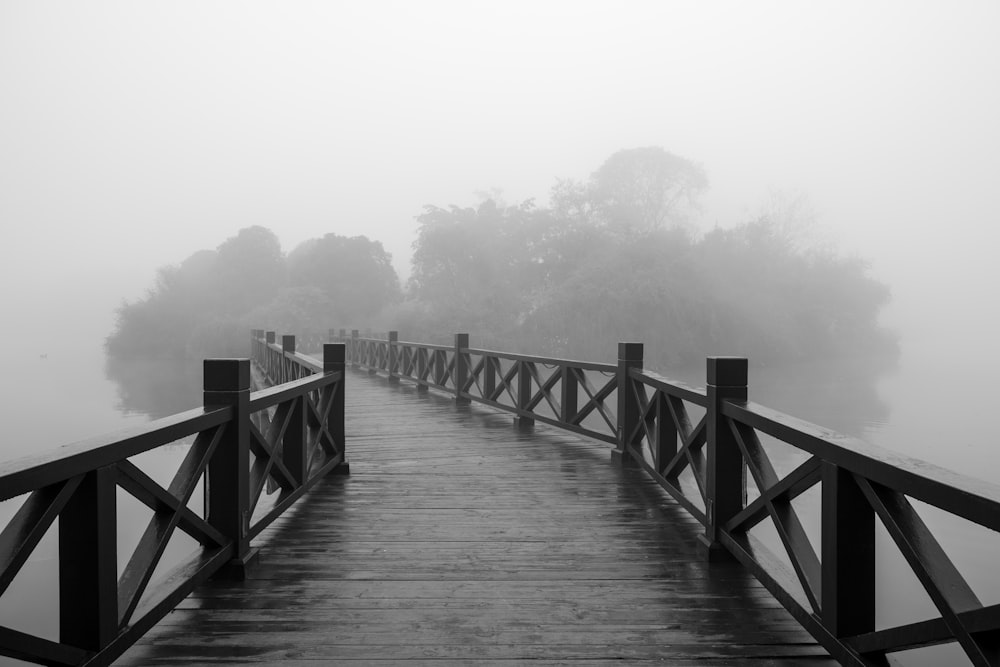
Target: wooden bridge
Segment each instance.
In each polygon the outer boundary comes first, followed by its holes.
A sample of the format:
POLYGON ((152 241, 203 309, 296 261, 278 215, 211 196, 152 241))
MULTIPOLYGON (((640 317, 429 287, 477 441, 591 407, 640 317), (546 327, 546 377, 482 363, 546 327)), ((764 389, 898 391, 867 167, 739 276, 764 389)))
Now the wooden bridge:
POLYGON ((0 592, 4 591, 58 516, 61 619, 57 638, 0 628, 0 653, 44 664, 325 664, 330 663, 585 664, 667 662, 671 664, 882 664, 897 650, 953 642, 976 665, 1000 665, 1000 605, 983 605, 910 501, 927 503, 993 532, 1000 530, 1000 489, 830 432, 747 401, 746 359, 710 358, 705 389, 687 387, 642 370, 642 346, 622 343, 617 364, 586 363, 475 349, 461 333, 450 347, 401 342, 393 331, 380 339, 332 333, 320 361, 297 352, 294 337, 255 330, 252 342, 254 365, 275 386, 251 393, 249 360, 206 361, 205 407, 38 460, 15 462, 0 472, 2 498, 26 497, 0 537, 0 592), (881 522, 940 613, 935 619, 887 627, 876 627, 875 521, 881 522), (117 558, 114 493, 126 492, 155 511, 130 559, 117 558), (159 485, 128 460, 131 456, 194 435, 171 483, 159 485), (171 534, 179 528, 202 546, 162 577, 156 569, 171 534), (793 502, 814 486, 821 492, 819 549, 793 502), (766 443, 773 438, 803 453, 793 461, 773 461, 766 443), (774 524, 777 544, 754 536, 762 521, 774 524), (203 479, 203 504, 193 502, 203 479))

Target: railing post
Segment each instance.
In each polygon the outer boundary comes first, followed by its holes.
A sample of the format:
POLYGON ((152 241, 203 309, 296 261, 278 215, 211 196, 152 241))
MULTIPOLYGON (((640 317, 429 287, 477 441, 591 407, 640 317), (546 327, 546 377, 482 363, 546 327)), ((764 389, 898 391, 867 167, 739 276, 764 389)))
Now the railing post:
POLYGON ((352 368, 358 369, 360 365, 359 342, 359 330, 353 329, 351 335, 351 340, 350 353, 352 368))
POLYGON ((644 348, 642 343, 632 342, 618 342, 618 363, 616 376, 617 390, 617 444, 616 449, 612 451, 612 460, 622 465, 628 465, 634 462, 629 454, 628 447, 638 435, 634 435, 641 419, 639 405, 632 389, 632 383, 628 373, 632 368, 643 369, 644 348))
POLYGON ((300 396, 294 400, 291 406, 288 424, 285 429, 281 444, 281 457, 282 461, 291 474, 296 485, 302 485, 308 478, 308 455, 306 451, 306 439, 307 435, 305 401, 307 400, 305 396, 300 396))
POLYGON ((366 362, 369 375, 376 375, 379 369, 380 364, 379 355, 379 344, 374 341, 372 336, 371 329, 367 329, 365 338, 367 339, 364 343, 366 362))
POLYGON ((281 383, 278 379, 278 373, 280 370, 280 366, 275 367, 275 360, 276 356, 274 352, 270 349, 270 345, 274 344, 276 339, 276 331, 265 331, 265 352, 266 364, 265 371, 269 380, 273 383, 281 383))
POLYGON ((561 367, 560 392, 560 402, 561 414, 559 415, 560 421, 566 424, 570 424, 578 410, 578 378, 573 368, 568 364, 561 367))
POLYGON ((58 518, 60 642, 97 652, 109 644, 118 633, 118 603, 116 494, 115 469, 110 466, 87 472, 58 518))
POLYGON ((667 397, 663 392, 656 392, 655 396, 655 425, 656 423, 654 449, 655 455, 654 465, 657 473, 663 474, 664 470, 677 453, 678 449, 678 431, 675 423, 671 415, 667 397))
POLYGON ((248 570, 256 560, 257 550, 250 548, 248 536, 250 516, 249 482, 250 364, 248 359, 210 359, 204 361, 204 406, 208 408, 230 406, 233 410, 232 421, 227 424, 209 465, 205 488, 205 512, 207 521, 234 543, 233 558, 220 574, 226 578, 245 579, 248 570))
POLYGON ((493 395, 496 389, 496 383, 497 375, 493 357, 484 354, 483 359, 483 388, 482 390, 483 398, 489 400, 494 400, 493 395))
POLYGON ((837 638, 875 631, 875 513, 851 473, 826 460, 822 464, 822 494, 821 545, 822 589, 821 593, 823 625, 837 638))
POLYGON ((298 379, 296 371, 297 365, 288 360, 286 355, 294 354, 296 350, 296 341, 294 335, 282 335, 282 359, 281 364, 282 368, 281 379, 281 383, 283 383, 298 379))
POLYGON ((533 428, 535 422, 533 418, 522 414, 527 411, 532 395, 532 389, 531 376, 528 370, 528 362, 524 360, 519 360, 515 362, 518 366, 517 380, 518 384, 517 401, 518 415, 516 419, 518 428, 529 429, 533 428))
POLYGON ((420 381, 417 385, 417 389, 418 393, 427 392, 429 388, 426 383, 429 371, 428 367, 428 363, 432 363, 433 359, 427 359, 430 353, 424 348, 418 348, 414 351, 417 356, 416 364, 417 366, 417 377, 420 381))
POLYGON ((456 397, 456 404, 463 405, 469 405, 472 400, 465 395, 465 386, 468 380, 469 374, 469 368, 467 352, 469 345, 469 333, 456 333, 454 336, 454 386, 456 397))
POLYGON ((706 515, 707 521, 705 533, 698 536, 701 554, 709 561, 731 560, 732 556, 719 540, 721 528, 726 522, 744 508, 746 500, 746 488, 745 465, 735 437, 722 413, 722 405, 725 400, 746 401, 748 396, 748 363, 746 358, 736 357, 708 357, 707 362, 707 377, 706 450, 707 454, 706 471, 706 515))
POLYGON ((387 362, 388 366, 388 375, 390 383, 399 383, 398 370, 399 361, 397 344, 398 342, 398 331, 389 331, 387 335, 387 342, 388 348, 387 352, 388 356, 387 362))
POLYGON ((443 382, 445 367, 445 359, 442 351, 435 349, 429 352, 431 359, 431 380, 433 384, 440 386, 443 382))
POLYGON ((327 418, 327 429, 334 441, 334 445, 343 457, 342 463, 332 470, 333 474, 349 475, 349 466, 346 456, 345 406, 346 388, 345 357, 346 349, 344 343, 329 343, 324 345, 323 352, 323 367, 324 373, 339 372, 343 375, 340 382, 332 386, 330 390, 335 391, 327 418))

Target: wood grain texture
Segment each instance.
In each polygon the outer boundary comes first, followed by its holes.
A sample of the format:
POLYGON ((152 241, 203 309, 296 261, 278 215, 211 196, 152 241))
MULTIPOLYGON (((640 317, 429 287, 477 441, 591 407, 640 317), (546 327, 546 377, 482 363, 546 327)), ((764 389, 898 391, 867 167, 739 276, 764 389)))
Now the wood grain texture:
POLYGON ((610 465, 608 446, 547 427, 519 431, 510 416, 358 372, 348 373, 346 425, 351 476, 331 476, 261 535, 260 565, 246 582, 214 581, 196 590, 115 664, 127 665, 270 664, 473 665, 615 665, 656 662, 678 665, 815 665, 836 664, 746 571, 734 564, 707 564, 698 559, 695 539, 701 526, 641 471, 610 465))

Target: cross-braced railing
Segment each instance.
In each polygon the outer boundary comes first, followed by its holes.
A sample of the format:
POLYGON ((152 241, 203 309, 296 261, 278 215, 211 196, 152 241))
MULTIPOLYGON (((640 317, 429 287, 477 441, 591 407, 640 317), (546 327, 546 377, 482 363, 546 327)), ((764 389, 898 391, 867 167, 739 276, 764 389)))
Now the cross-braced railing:
POLYGON ((807 630, 844 664, 882 664, 891 653, 945 643, 957 643, 974 665, 1000 665, 1000 605, 984 605, 940 543, 935 531, 913 506, 916 500, 994 532, 1000 531, 1000 488, 852 439, 747 401, 747 360, 740 358, 709 358, 707 390, 693 390, 641 370, 641 362, 628 370, 630 409, 624 426, 624 449, 705 525, 702 547, 708 558, 733 557, 743 563, 807 630), (876 627, 876 520, 880 523, 938 611, 938 617, 912 623, 876 627), (793 501, 817 486, 820 492, 820 545, 809 538, 806 522, 793 501), (769 439, 798 451, 797 463, 782 475, 763 441, 769 439), (773 525, 778 545, 770 544, 750 532, 767 520, 773 525), (696 423, 688 416, 689 406, 704 411, 696 423), (695 483, 680 484, 685 471, 695 483))
POLYGON ((432 388, 454 394, 460 403, 477 402, 513 413, 521 425, 528 426, 537 421, 557 426, 610 443, 617 442, 617 423, 614 405, 617 400, 617 366, 470 348, 467 334, 455 334, 455 344, 451 346, 400 341, 396 331, 389 331, 385 338, 362 338, 355 329, 348 339, 343 329, 339 334, 331 330, 331 339, 345 341, 347 358, 352 367, 366 369, 370 373, 384 372, 393 383, 405 378, 422 390, 432 388))
MULTIPOLYGON (((204 407, 110 435, 83 441, 41 456, 7 463, 0 471, 0 500, 23 498, 19 508, 0 533, 0 596, 6 592, 50 530, 58 533, 58 638, 0 626, 0 655, 47 665, 109 665, 201 582, 214 575, 242 578, 257 554, 252 539, 331 470, 346 470, 344 434, 344 346, 327 344, 322 364, 310 359, 310 376, 252 393, 250 359, 206 360, 204 370, 204 407), (134 549, 119 560, 118 531, 122 529, 117 497, 123 492, 153 513, 134 549), (168 484, 157 483, 136 461, 148 452, 179 443, 184 451, 168 484), (176 562, 162 562, 169 543, 180 532, 193 539, 199 546, 176 562)), ((267 364, 255 342, 254 355, 259 363, 267 364)))
MULTIPOLYGON (((347 351, 351 365, 452 393, 458 402, 479 402, 514 413, 521 424, 538 421, 614 444, 614 459, 642 467, 705 527, 699 545, 708 560, 734 559, 741 561, 817 640, 845 665, 880 665, 895 652, 947 643, 957 644, 974 665, 1000 665, 1000 604, 985 604, 940 543, 937 526, 927 523, 913 503, 924 503, 994 534, 1000 532, 1000 487, 852 439, 748 401, 746 358, 709 357, 706 388, 693 388, 643 369, 642 344, 620 343, 618 365, 572 361, 470 348, 467 334, 456 334, 454 347, 400 342, 395 331, 380 339, 360 339, 355 331, 347 351), (932 601, 939 615, 921 622, 876 626, 876 524, 882 524, 893 545, 932 601), (807 522, 793 502, 812 489, 820 490, 819 548, 810 540, 807 522), (763 441, 785 444, 799 455, 788 471, 780 472, 763 441), (752 532, 769 521, 778 540, 766 542, 752 532)), ((348 339, 331 331, 331 340, 348 339)))
POLYGON ((617 397, 616 369, 614 365, 592 363, 468 348, 459 352, 467 369, 466 380, 461 385, 463 398, 514 413, 522 424, 532 424, 536 421, 556 426, 609 443, 616 442, 616 415, 612 406, 617 397))

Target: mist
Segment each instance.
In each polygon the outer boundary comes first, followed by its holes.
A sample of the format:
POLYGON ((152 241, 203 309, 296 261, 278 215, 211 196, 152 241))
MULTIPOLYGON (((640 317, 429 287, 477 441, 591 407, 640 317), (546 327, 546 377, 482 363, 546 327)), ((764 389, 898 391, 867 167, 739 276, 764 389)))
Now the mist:
POLYGON ((532 199, 543 207, 559 179, 586 180, 607 157, 622 149, 658 145, 703 167, 709 185, 685 222, 696 236, 746 223, 777 200, 802 202, 800 221, 814 220, 810 238, 870 263, 870 275, 892 290, 881 321, 899 334, 903 362, 917 355, 972 374, 995 362, 984 352, 997 336, 998 310, 993 292, 1000 279, 992 254, 1000 205, 995 187, 1000 173, 999 8, 993 3, 684 4, 678 3, 506 3, 498 7, 450 3, 373 3, 345 6, 326 3, 5 3, 0 12, 0 208, 6 251, 0 270, 4 319, 18 355, 47 356, 49 373, 64 356, 99 355, 121 304, 142 299, 154 288, 159 268, 177 264, 199 249, 215 249, 243 228, 258 225, 274 231, 285 251, 329 233, 380 241, 405 284, 424 206, 478 207, 481 192, 497 191, 509 205, 532 199))
MULTIPOLYGON (((643 341, 647 367, 689 384, 704 384, 704 355, 748 355, 750 400, 886 448, 998 484, 994 383, 999 374, 1000 267, 1000 2, 666 2, 662 1, 425 2, 6 0, 0 3, 0 308, 4 329, 0 460, 8 461, 199 405, 202 357, 246 355, 250 327, 297 333, 331 327, 399 329, 401 339, 440 343, 464 328, 472 345, 614 363, 617 340, 643 341), (688 188, 650 217, 638 216, 606 187, 614 158, 647 151, 675 166, 688 188)), ((55 633, 58 619, 53 539, 50 551, 37 550, 0 606, 0 627, 55 633)), ((962 528, 938 533, 996 604, 995 546, 962 528)), ((910 570, 881 562, 879 607, 922 621, 910 570)), ((118 539, 141 535, 140 519, 123 503, 118 539)), ((148 471, 166 472, 184 444, 151 457, 148 471)), ((0 502, 6 535, 20 500, 0 502)), ((922 665, 954 662, 931 652, 922 665)))

